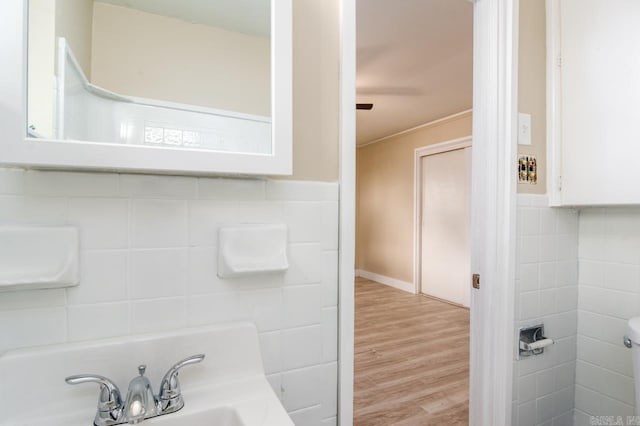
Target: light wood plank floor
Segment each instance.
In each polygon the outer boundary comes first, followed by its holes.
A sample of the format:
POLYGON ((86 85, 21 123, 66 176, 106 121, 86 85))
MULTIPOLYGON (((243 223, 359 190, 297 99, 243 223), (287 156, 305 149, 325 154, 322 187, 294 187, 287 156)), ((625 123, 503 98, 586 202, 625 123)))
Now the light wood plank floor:
POLYGON ((444 426, 468 426, 469 328, 469 310, 423 296, 411 294, 368 280, 357 277, 355 287, 355 360, 354 395, 354 426, 444 426))

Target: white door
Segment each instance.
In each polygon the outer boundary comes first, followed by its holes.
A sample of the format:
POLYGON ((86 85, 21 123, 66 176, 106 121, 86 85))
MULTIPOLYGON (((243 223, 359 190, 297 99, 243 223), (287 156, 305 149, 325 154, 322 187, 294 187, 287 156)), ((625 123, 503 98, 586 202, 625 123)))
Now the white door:
POLYGON ((470 306, 470 222, 471 178, 471 147, 422 157, 422 183, 421 276, 421 292, 425 294, 468 307, 470 306))

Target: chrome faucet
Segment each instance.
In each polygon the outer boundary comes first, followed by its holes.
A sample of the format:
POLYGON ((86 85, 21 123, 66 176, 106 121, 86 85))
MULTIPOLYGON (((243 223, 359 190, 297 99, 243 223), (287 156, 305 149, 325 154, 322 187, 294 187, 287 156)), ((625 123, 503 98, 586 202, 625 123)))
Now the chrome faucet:
POLYGON ((204 358, 205 354, 199 354, 187 358, 180 361, 170 368, 162 379, 159 394, 154 396, 150 381, 144 375, 147 366, 141 364, 138 368, 139 376, 132 379, 128 388, 126 399, 123 404, 120 390, 112 381, 105 377, 97 375, 76 375, 68 377, 64 380, 69 384, 96 383, 100 384, 100 392, 97 411, 94 420, 94 426, 113 426, 127 423, 136 424, 146 419, 172 413, 177 411, 184 407, 184 401, 180 389, 178 378, 178 372, 182 367, 201 362, 204 358))

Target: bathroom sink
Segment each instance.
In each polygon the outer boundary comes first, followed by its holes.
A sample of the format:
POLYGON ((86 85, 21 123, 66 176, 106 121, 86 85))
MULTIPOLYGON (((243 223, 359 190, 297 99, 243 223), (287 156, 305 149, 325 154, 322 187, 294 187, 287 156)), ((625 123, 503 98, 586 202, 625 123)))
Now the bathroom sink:
POLYGON ((242 421, 237 411, 232 407, 220 407, 199 412, 185 414, 180 412, 169 415, 158 417, 147 421, 148 425, 167 426, 246 426, 246 423, 242 421))
POLYGON ((147 363, 146 374, 155 390, 167 368, 174 364, 176 360, 195 353, 206 353, 205 361, 191 366, 180 373, 180 383, 185 406, 177 412, 145 420, 139 425, 160 426, 294 426, 266 378, 263 370, 257 331, 253 323, 239 323, 189 329, 157 334, 124 337, 115 339, 59 345, 9 352, 0 356, 0 377, 4 378, 0 391, 0 426, 85 426, 93 424, 98 396, 98 386, 69 386, 63 379, 69 375, 88 373, 106 376, 121 388, 125 388, 139 364, 147 363))

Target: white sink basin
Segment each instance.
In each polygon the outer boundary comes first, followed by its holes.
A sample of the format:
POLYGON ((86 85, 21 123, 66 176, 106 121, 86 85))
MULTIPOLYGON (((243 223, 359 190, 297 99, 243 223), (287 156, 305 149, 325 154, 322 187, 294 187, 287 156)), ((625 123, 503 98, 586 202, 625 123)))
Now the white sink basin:
POLYGON ((167 415, 148 420, 148 425, 167 426, 186 426, 190 425, 199 426, 247 426, 240 417, 236 409, 232 407, 219 407, 207 410, 185 414, 183 413, 173 413, 176 415, 167 415))
POLYGON ((202 363, 186 367, 180 373, 180 382, 185 403, 184 408, 177 412, 146 420, 140 425, 159 426, 294 426, 264 375, 257 334, 254 324, 240 323, 220 326, 207 327, 154 335, 136 336, 76 344, 66 344, 12 352, 0 356, 0 375, 2 382, 0 389, 0 426, 92 426, 98 395, 98 385, 67 385, 63 379, 69 375, 90 373, 103 375, 114 381, 125 396, 129 380, 135 376, 137 364, 147 364, 147 374, 156 392, 161 378, 167 369, 177 361, 193 354, 203 353, 207 356, 202 363))

